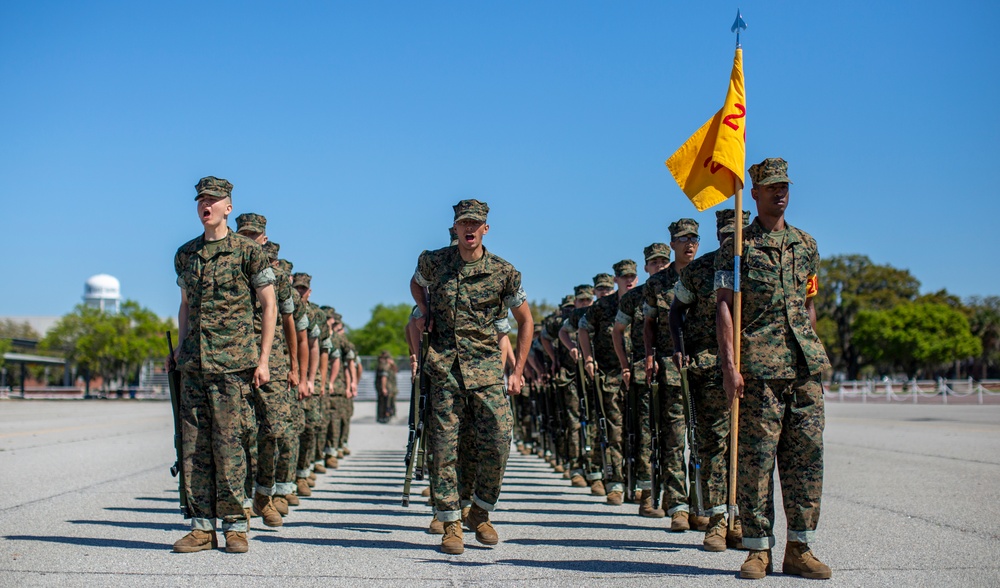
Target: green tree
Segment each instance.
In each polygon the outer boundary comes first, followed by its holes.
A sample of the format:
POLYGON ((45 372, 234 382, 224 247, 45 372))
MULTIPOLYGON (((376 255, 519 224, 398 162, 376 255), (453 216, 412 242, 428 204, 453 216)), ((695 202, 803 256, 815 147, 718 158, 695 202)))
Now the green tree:
POLYGON ((861 311, 890 310, 903 301, 911 301, 918 295, 920 282, 907 271, 890 266, 874 264, 867 256, 853 254, 835 256, 822 260, 819 271, 819 292, 815 300, 819 328, 824 318, 830 318, 835 326, 835 337, 827 324, 820 332, 835 369, 845 370, 849 379, 856 379, 864 358, 854 339, 855 321, 861 311))
POLYGON ((360 329, 351 330, 348 336, 360 355, 375 355, 384 350, 388 351, 394 356, 404 356, 409 354, 404 332, 411 310, 411 305, 404 303, 393 305, 385 305, 380 303, 373 308, 370 320, 360 329))
POLYGON ((551 304, 544 299, 541 301, 530 301, 529 305, 531 310, 533 321, 535 325, 540 325, 543 319, 550 314, 558 309, 557 304, 551 304))
POLYGON ((39 340, 40 336, 36 330, 26 321, 18 322, 11 319, 0 320, 0 339, 23 339, 35 341, 39 340))
POLYGON ((4 354, 10 351, 12 346, 12 343, 10 339, 0 339, 0 368, 2 368, 5 363, 4 354))
POLYGON ((945 304, 930 302, 903 302, 889 310, 863 310, 859 312, 854 327, 855 344, 864 356, 884 368, 903 371, 910 377, 915 377, 919 371, 926 370, 932 372, 950 363, 978 356, 982 350, 980 342, 972 333, 968 321, 963 313, 945 304))
POLYGON ((990 296, 986 297, 972 297, 967 302, 970 326, 974 335, 979 338, 983 352, 976 361, 976 369, 981 379, 986 379, 990 368, 996 368, 1000 363, 1000 296, 990 296))

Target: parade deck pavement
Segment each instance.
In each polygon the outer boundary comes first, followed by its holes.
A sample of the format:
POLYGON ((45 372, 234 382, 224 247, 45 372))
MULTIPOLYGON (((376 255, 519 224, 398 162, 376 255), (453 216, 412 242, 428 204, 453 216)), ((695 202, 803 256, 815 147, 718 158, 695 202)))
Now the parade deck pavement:
MULTIPOLYGON (((190 554, 172 554, 170 545, 189 530, 178 511, 176 483, 167 470, 174 461, 170 407, 166 402, 120 401, 11 401, 0 401, 0 586, 200 586, 524 586, 710 586, 749 585, 736 576, 746 552, 707 553, 700 549, 702 532, 668 533, 669 519, 640 519, 635 505, 611 507, 585 489, 573 488, 541 460, 512 452, 500 505, 493 517, 502 543, 491 548, 480 546, 467 531, 465 554, 452 557, 439 552, 440 537, 424 533, 431 513, 419 493, 426 484, 416 482, 410 508, 400 507, 406 427, 402 418, 391 425, 375 424, 373 403, 359 403, 352 427, 352 455, 320 479, 313 493, 274 531, 253 519, 249 554, 234 555, 220 550, 190 554)), ((999 586, 1000 574, 1000 406, 856 405, 827 405, 826 481, 816 554, 833 568, 833 581, 812 583, 827 586, 999 586)), ((779 507, 775 574, 755 585, 802 586, 808 581, 779 574, 785 523, 779 507)))

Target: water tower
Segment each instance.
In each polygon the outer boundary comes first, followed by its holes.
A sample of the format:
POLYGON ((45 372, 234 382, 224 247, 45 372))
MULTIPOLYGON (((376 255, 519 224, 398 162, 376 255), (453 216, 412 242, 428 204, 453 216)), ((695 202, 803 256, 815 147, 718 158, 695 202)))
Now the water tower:
POLYGON ((85 290, 83 298, 86 306, 99 309, 104 312, 113 313, 118 313, 121 299, 120 292, 120 284, 119 280, 112 276, 107 274, 99 274, 89 278, 85 284, 85 290))

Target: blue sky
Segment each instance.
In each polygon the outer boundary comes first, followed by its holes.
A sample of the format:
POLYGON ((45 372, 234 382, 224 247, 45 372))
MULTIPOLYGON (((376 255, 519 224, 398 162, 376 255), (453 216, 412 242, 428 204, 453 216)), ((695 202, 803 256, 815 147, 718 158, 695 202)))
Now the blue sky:
MULTIPOLYGON (((7 287, 0 288, 0 315, 60 315, 80 301, 86 277, 101 272, 119 277, 124 295, 164 315, 175 314, 179 298, 171 261, 178 246, 200 233, 192 189, 201 176, 216 175, 234 182, 234 213, 259 212, 269 217, 268 232, 298 269, 313 274, 314 301, 337 306, 350 326, 362 326, 374 304, 409 301, 407 285, 420 250, 444 245, 454 202, 473 196, 492 206, 486 246, 520 268, 529 299, 554 301, 622 258, 640 259, 645 244, 668 240, 666 226, 683 216, 713 227, 714 212, 695 213, 662 162, 722 105, 736 40, 729 30, 738 5, 728 2, 295 2, 294 3, 5 2, 0 5, 0 178, 7 287)), ((994 40, 1000 2, 742 2, 739 6, 750 28, 742 36, 747 94, 747 164, 775 155, 788 159, 793 185, 787 219, 817 237, 822 255, 859 253, 913 272, 927 292, 944 288, 961 296, 1000 294, 1000 269, 988 254, 995 244, 1000 129, 994 40)), ((701 251, 717 246, 709 227, 701 251)))

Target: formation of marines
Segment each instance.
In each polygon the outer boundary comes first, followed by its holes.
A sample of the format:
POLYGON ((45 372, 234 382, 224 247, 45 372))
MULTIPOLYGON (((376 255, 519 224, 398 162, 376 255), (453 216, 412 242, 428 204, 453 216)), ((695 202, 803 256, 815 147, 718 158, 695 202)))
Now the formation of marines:
MULTIPOLYGON (((761 579, 773 570, 774 468, 777 463, 788 530, 782 571, 808 578, 830 578, 831 572, 808 547, 816 535, 822 493, 824 408, 820 376, 830 365, 814 328, 819 254, 814 238, 785 222, 790 183, 785 160, 773 157, 749 168, 757 217, 722 209, 715 214, 719 249, 698 257, 701 225, 689 217, 669 223, 669 243, 653 242, 642 251, 646 281, 640 285, 636 262, 626 257, 574 289, 554 312, 535 325, 518 270, 483 246, 489 205, 474 199, 455 204, 450 246, 421 253, 409 288, 415 304, 407 330, 411 378, 425 377, 428 386, 427 443, 430 483, 425 492, 434 511, 428 532, 442 534, 441 551, 455 555, 464 552, 463 525, 485 546, 500 542, 491 515, 497 505, 512 442, 521 453, 544 459, 574 487, 585 488, 614 508, 633 502, 640 517, 668 518, 671 532, 699 531, 705 551, 748 550, 740 576, 761 579), (740 398, 736 509, 730 503, 730 410, 740 398), (739 348, 733 337, 734 290, 743 296, 739 348), (734 271, 734 234, 739 221, 744 236, 738 276, 734 271), (516 341, 511 345, 509 315, 516 321, 516 341)), ((281 263, 254 245, 264 233, 262 216, 238 238, 214 229, 214 215, 230 211, 228 182, 208 177, 198 184, 199 211, 206 233, 179 249, 176 264, 182 293, 180 358, 186 385, 198 389, 190 408, 184 431, 212 439, 190 449, 195 474, 189 475, 192 494, 200 496, 190 534, 174 545, 177 551, 205 550, 215 543, 214 518, 221 518, 227 541, 246 551, 243 487, 255 497, 248 503, 265 517, 308 492, 309 478, 345 455, 348 402, 357 384, 354 356, 334 309, 309 306, 309 276, 297 273, 284 297, 278 284, 289 279, 281 263), (235 311, 223 311, 225 321, 206 320, 222 302, 250 301, 256 330, 234 326, 235 311), (243 428, 257 419, 256 453, 243 428), (282 459, 297 456, 293 484, 282 459), (245 341, 238 351, 225 349, 227 337, 245 341), (250 485, 246 463, 256 461, 257 476, 250 485), (299 444, 285 442, 289 430, 297 433, 299 444)), ((376 374, 377 419, 386 423, 395 413, 395 361, 383 355, 376 374)))
POLYGON ((259 516, 265 526, 280 527, 291 506, 299 506, 301 497, 309 497, 317 475, 339 466, 339 461, 349 454, 349 425, 361 369, 353 346, 346 338, 341 315, 331 306, 321 306, 312 301, 311 275, 292 272, 292 262, 279 258, 280 245, 268 238, 265 216, 248 212, 237 216, 235 233, 227 224, 232 209, 232 183, 210 176, 198 181, 195 198, 204 233, 179 248, 174 263, 182 298, 178 314, 179 345, 170 361, 182 372, 181 421, 183 487, 193 530, 173 545, 174 552, 189 553, 218 547, 216 524, 220 519, 227 553, 247 552, 250 517, 259 516))

